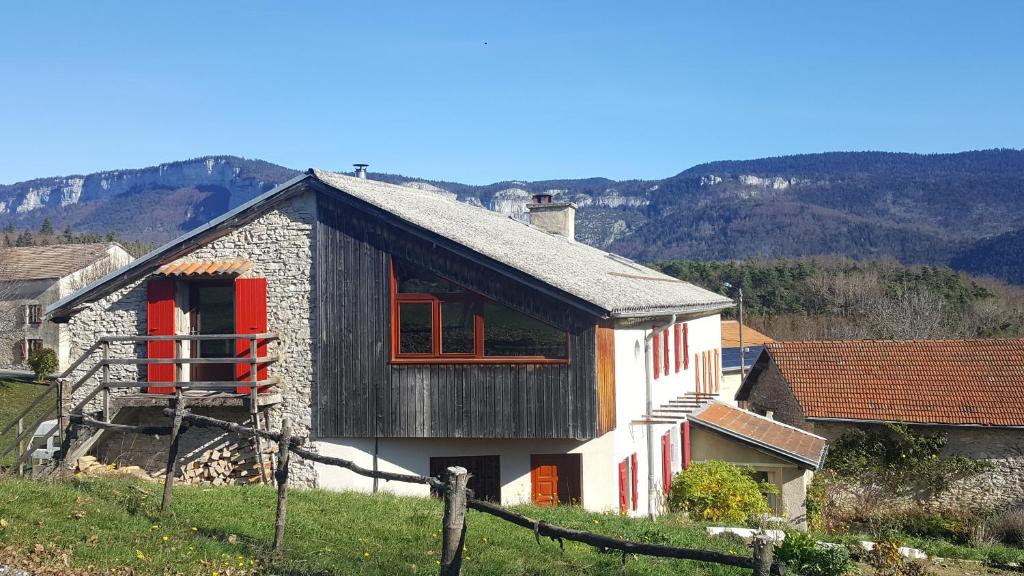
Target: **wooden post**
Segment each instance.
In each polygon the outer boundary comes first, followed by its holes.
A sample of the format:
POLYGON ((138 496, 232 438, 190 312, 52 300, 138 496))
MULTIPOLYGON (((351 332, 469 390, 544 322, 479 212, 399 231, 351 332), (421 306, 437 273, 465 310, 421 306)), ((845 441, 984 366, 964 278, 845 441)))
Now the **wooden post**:
POLYGON ((753 571, 753 576, 770 576, 774 553, 774 544, 765 535, 757 535, 752 542, 754 566, 753 571))
POLYGON ((109 353, 109 342, 105 340, 102 343, 102 384, 103 388, 102 393, 102 401, 103 421, 107 422, 111 422, 110 405, 110 392, 107 386, 110 380, 109 353))
POLYGON ((25 467, 22 458, 23 454, 25 451, 24 440, 22 437, 24 430, 23 418, 19 418, 17 422, 17 437, 19 438, 16 455, 17 469, 18 476, 24 475, 25 467))
POLYGON ((467 470, 462 467, 449 467, 447 471, 446 486, 444 496, 443 530, 442 551, 440 571, 440 576, 460 576, 461 568, 466 530, 465 519, 467 495, 466 488, 469 476, 467 470))
MULTIPOLYGON (((253 437, 260 473, 261 480, 265 485, 270 483, 266 470, 261 438, 258 434, 254 434, 253 437)), ((250 387, 250 413, 253 429, 258 430, 260 426, 258 408, 258 395, 256 387, 250 387)))
POLYGON ((61 477, 70 475, 73 472, 76 462, 70 462, 67 456, 70 452, 72 442, 70 426, 71 426, 70 417, 73 406, 73 392, 72 385, 69 380, 59 379, 57 388, 58 418, 58 429, 60 436, 61 448, 60 452, 62 461, 59 467, 61 477))
POLYGON ((171 501, 171 496, 174 479, 178 453, 180 434, 180 430, 185 410, 185 401, 179 388, 175 392, 175 413, 172 426, 165 475, 162 501, 161 508, 161 514, 168 514, 171 501))
POLYGON ((278 444, 278 452, 276 478, 278 491, 273 550, 276 555, 282 551, 285 526, 285 521, 287 505, 287 486, 289 457, 290 451, 291 428, 289 420, 285 417, 282 421, 280 437, 278 444))

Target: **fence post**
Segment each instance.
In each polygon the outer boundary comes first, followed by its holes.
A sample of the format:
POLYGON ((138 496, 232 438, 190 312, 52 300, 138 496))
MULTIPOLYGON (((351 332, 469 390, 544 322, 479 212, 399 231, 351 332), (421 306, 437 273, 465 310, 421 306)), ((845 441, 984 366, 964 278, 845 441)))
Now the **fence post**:
POLYGON ((469 476, 465 467, 448 467, 444 497, 442 554, 440 572, 440 576, 459 576, 461 572, 461 566, 466 532, 465 519, 467 495, 466 488, 469 476))
POLYGON ((283 418, 278 446, 277 469, 275 475, 278 489, 274 539, 273 544, 273 550, 275 554, 280 553, 283 547, 283 542, 287 504, 287 490, 288 470, 290 450, 291 429, 290 420, 283 418))
POLYGON ((23 418, 19 418, 17 422, 17 437, 19 438, 15 457, 17 464, 17 472, 19 476, 23 476, 25 471, 25 466, 22 460, 22 456, 25 451, 24 440, 22 437, 24 432, 23 418))
POLYGON ((110 379, 109 350, 110 345, 108 340, 102 340, 102 380, 101 385, 103 386, 102 395, 102 405, 103 421, 111 423, 110 402, 110 391, 108 386, 110 379))
POLYGON ((774 544, 764 534, 755 536, 752 544, 753 552, 753 576, 770 576, 774 553, 774 544))
POLYGON ((169 510, 171 499, 171 494, 175 475, 175 471, 178 453, 180 434, 180 430, 185 410, 185 401, 182 395, 180 387, 175 392, 175 413, 172 426, 165 475, 161 508, 161 514, 166 514, 169 510))

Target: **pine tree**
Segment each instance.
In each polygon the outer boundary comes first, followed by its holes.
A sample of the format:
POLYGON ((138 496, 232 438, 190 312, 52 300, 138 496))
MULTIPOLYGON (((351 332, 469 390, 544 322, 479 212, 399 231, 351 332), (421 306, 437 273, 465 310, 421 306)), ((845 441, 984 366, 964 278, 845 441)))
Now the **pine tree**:
POLYGON ((54 234, 54 229, 51 221, 49 218, 45 218, 41 226, 39 231, 41 235, 49 236, 54 234))

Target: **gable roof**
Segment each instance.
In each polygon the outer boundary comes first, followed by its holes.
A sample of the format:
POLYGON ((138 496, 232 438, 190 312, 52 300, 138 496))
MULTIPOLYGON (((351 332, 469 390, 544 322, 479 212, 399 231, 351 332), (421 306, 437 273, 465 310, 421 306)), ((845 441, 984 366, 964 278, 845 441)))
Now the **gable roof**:
POLYGON ((826 450, 826 439, 822 437, 733 406, 715 400, 696 410, 687 418, 693 423, 726 435, 759 449, 764 450, 805 467, 816 470, 822 465, 826 450))
MULTIPOLYGON (((739 322, 735 320, 721 320, 721 346, 723 349, 732 348, 739 348, 740 344, 739 331, 739 322)), ((743 347, 759 346, 770 342, 774 342, 774 339, 744 324, 743 329, 743 347)))
POLYGON ((822 341, 769 343, 737 395, 737 399, 746 400, 765 362, 773 361, 789 385, 807 418, 873 422, 990 426, 1024 426, 1024 339, 974 339, 969 340, 897 341, 822 341))
POLYGON ((223 235, 264 213, 291 194, 312 188, 338 194, 403 224, 436 236, 467 251, 551 288, 590 310, 611 317, 640 317, 695 313, 719 310, 732 306, 732 300, 655 271, 627 259, 541 230, 501 214, 450 199, 441 194, 318 170, 310 170, 307 175, 299 176, 252 200, 142 257, 123 270, 108 275, 49 307, 48 315, 57 321, 73 314, 76 307, 107 294, 187 254, 196 247, 223 235))
POLYGON ((82 269, 110 255, 110 249, 117 244, 109 243, 91 243, 87 244, 64 244, 40 246, 0 248, 0 281, 12 281, 58 279, 82 269))

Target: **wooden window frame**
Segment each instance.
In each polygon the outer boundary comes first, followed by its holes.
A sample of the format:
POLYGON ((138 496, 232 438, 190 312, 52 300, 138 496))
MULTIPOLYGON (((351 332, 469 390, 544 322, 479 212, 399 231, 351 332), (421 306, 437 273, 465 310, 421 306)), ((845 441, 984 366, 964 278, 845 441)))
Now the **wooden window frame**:
POLYGON ((37 326, 42 324, 43 318, 42 304, 27 304, 25 307, 25 324, 31 326, 37 326))
MULTIPOLYGON (((563 331, 566 342, 566 358, 550 358, 542 356, 486 356, 484 348, 484 331, 483 306, 489 299, 468 289, 463 293, 444 294, 418 293, 399 293, 393 258, 389 258, 389 284, 391 331, 391 364, 558 364, 565 365, 570 364, 572 355, 571 340, 568 333, 563 331), (441 306, 451 302, 467 302, 474 305, 473 317, 474 349, 473 353, 444 353, 442 343, 441 306), (431 353, 400 353, 400 304, 431 304, 431 353)), ((539 321, 543 321, 518 311, 514 311, 539 321)))

